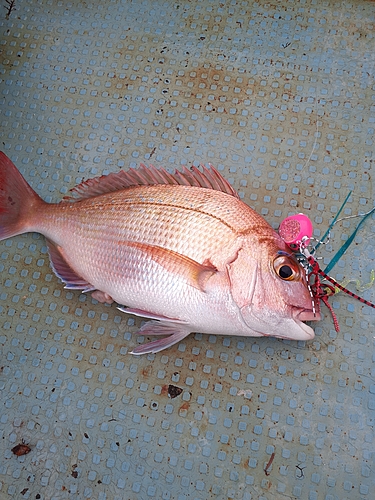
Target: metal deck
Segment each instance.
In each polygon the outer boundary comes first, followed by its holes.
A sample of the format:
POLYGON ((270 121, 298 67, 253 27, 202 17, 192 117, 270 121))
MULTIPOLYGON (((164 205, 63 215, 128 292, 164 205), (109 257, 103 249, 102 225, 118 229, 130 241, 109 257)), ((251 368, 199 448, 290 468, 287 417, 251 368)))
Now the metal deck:
MULTIPOLYGON (((368 1, 336 2, 314 0, 259 3, 236 1, 143 1, 77 2, 18 0, 7 17, 7 6, 1 5, 1 109, 0 147, 17 165, 27 180, 44 199, 55 202, 83 179, 151 162, 168 168, 213 163, 238 190, 243 200, 265 217, 275 228, 290 214, 303 211, 314 221, 316 238, 322 236, 349 192, 353 191, 343 216, 365 213, 374 206, 375 48, 375 4, 368 1)), ((145 338, 135 335, 141 321, 92 300, 89 296, 65 290, 50 268, 45 242, 41 235, 27 234, 0 243, 0 498, 56 500, 237 499, 369 500, 374 497, 375 347, 375 311, 341 293, 332 301, 342 329, 336 334, 329 312, 316 327, 316 339, 308 343, 282 340, 194 335, 158 355, 135 357, 128 353, 145 338), (11 449, 24 442, 31 452, 18 456, 11 449)), ((371 272, 375 267, 375 217, 365 222, 352 245, 330 274, 338 280, 359 280, 360 286, 371 283, 371 272)), ((360 221, 348 218, 334 227, 329 244, 319 252, 327 264, 360 221)), ((375 301, 375 287, 359 292, 369 301, 375 301)))

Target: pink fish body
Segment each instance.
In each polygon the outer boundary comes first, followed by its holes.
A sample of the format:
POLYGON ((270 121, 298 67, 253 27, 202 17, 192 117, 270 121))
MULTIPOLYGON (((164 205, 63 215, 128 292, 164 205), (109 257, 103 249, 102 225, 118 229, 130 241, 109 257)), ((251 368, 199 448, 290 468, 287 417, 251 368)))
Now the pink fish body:
POLYGON ((0 240, 32 230, 46 236, 53 269, 68 288, 89 291, 100 301, 117 302, 123 311, 150 319, 139 331, 146 335, 160 335, 164 337, 134 349, 133 354, 157 352, 176 343, 192 332, 246 336, 273 336, 282 338, 308 340, 314 337, 314 331, 302 321, 320 320, 320 312, 315 312, 303 269, 280 237, 262 217, 240 200, 231 186, 213 167, 201 171, 195 168, 172 174, 155 168, 142 166, 137 170, 123 171, 87 181, 73 189, 72 196, 57 204, 47 204, 31 188, 5 154, 0 153, 0 240))

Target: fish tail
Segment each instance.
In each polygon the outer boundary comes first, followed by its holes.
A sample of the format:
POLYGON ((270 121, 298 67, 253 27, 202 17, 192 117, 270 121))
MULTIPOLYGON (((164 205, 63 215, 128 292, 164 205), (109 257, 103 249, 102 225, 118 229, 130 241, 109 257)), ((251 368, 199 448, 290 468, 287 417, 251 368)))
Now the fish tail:
POLYGON ((33 230, 31 221, 37 207, 45 203, 26 181, 13 163, 4 153, 0 151, 0 240, 4 239, 33 230))

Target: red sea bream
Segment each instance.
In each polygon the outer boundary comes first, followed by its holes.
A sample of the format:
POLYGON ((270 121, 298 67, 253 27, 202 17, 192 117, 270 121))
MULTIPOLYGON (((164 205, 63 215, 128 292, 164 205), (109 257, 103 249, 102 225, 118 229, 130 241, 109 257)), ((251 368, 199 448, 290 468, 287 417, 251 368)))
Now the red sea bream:
POLYGON ((163 337, 135 348, 133 354, 157 352, 174 344, 193 332, 224 335, 253 336, 269 336, 299 340, 311 340, 315 333, 303 321, 320 320, 320 313, 314 311, 304 271, 281 238, 262 217, 240 200, 233 188, 213 167, 178 171, 172 174, 152 166, 114 173, 84 182, 73 189, 72 194, 57 204, 50 204, 43 201, 27 183, 7 156, 0 152, 0 240, 31 231, 39 232, 46 237, 53 270, 68 288, 90 292, 101 302, 118 302, 122 311, 149 319, 140 330, 142 334, 163 337))

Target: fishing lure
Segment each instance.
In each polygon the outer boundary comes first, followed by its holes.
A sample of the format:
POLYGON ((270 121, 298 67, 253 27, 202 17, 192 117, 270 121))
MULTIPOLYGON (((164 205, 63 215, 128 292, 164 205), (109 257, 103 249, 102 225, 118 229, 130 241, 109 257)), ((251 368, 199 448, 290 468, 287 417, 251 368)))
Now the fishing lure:
MULTIPOLYGON (((362 283, 360 279, 347 279, 340 283, 343 287, 347 287, 348 284, 353 283, 358 291, 362 291, 362 292, 371 288, 372 288, 375 282, 375 269, 370 270, 370 281, 367 283, 362 283)), ((339 293, 341 289, 337 288, 336 287, 335 292, 335 293, 339 293)))
MULTIPOLYGON (((336 332, 340 330, 339 323, 330 303, 328 301, 329 297, 337 293, 337 289, 345 293, 368 306, 375 308, 375 304, 368 301, 347 289, 346 287, 340 284, 321 269, 317 261, 307 248, 312 237, 313 231, 313 226, 311 220, 305 215, 300 213, 286 218, 282 222, 279 229, 279 233, 286 243, 297 256, 306 271, 308 284, 312 297, 314 311, 315 309, 314 299, 321 300, 331 312, 336 332), (320 277, 329 282, 330 284, 322 283, 320 277)), ((350 240, 352 240, 356 232, 363 221, 363 219, 356 229, 350 240)), ((365 215, 366 217, 375 210, 373 209, 365 215)), ((345 252, 339 251, 339 257, 345 252)), ((335 219, 330 227, 338 220, 335 219)), ((328 230, 323 239, 329 234, 328 230)), ((315 253, 318 245, 313 250, 315 253)))

